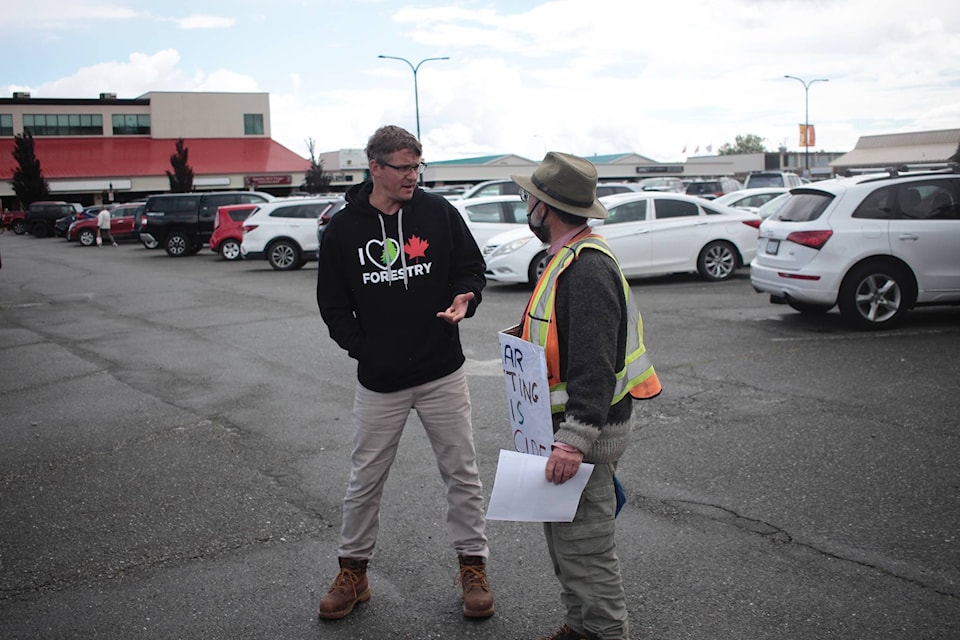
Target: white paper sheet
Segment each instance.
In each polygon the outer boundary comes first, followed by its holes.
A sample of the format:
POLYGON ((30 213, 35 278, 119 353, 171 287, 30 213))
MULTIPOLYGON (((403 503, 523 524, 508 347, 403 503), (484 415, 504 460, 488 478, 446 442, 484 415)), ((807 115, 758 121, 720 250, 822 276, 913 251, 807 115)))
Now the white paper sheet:
POLYGON ((593 470, 593 464, 583 463, 574 477, 560 485, 547 481, 545 475, 547 457, 505 450, 501 450, 496 474, 486 516, 490 520, 541 522, 571 522, 575 516, 582 492, 593 470))

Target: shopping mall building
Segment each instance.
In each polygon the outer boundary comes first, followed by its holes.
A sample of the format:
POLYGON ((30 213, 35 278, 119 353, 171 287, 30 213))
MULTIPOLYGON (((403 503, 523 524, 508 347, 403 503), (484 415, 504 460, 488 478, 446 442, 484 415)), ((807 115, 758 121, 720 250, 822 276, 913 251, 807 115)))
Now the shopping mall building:
POLYGON ((184 138, 196 190, 232 190, 255 189, 285 196, 301 186, 310 162, 271 139, 269 93, 206 93, 152 92, 133 99, 118 99, 115 94, 103 93, 96 99, 34 98, 20 91, 11 98, 0 98, 0 198, 4 209, 19 209, 10 181, 17 165, 12 156, 15 135, 30 132, 34 138, 36 155, 51 192, 51 198, 93 205, 108 201, 127 202, 170 190, 166 171, 172 171, 170 158, 176 151, 176 140, 184 138))

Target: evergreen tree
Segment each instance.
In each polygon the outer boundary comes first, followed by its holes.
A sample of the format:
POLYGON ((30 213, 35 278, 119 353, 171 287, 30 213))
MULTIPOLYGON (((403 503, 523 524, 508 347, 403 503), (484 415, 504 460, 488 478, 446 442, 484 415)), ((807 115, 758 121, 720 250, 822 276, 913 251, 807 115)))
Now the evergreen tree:
POLYGON ((174 172, 166 171, 170 186, 170 192, 175 193, 185 193, 193 191, 193 171, 188 162, 188 150, 185 146, 182 137, 176 143, 176 152, 170 156, 170 161, 174 172))
POLYGON ((308 193, 313 194, 328 193, 331 181, 331 176, 323 170, 323 160, 317 161, 315 153, 315 141, 311 138, 306 142, 310 157, 310 165, 305 175, 305 180, 302 189, 308 193))
POLYGON ((15 136, 15 142, 12 154, 18 165, 13 172, 12 187, 20 202, 21 206, 25 209, 33 202, 50 198, 49 186, 43 176, 40 162, 35 153, 35 146, 32 134, 26 131, 24 134, 15 136))

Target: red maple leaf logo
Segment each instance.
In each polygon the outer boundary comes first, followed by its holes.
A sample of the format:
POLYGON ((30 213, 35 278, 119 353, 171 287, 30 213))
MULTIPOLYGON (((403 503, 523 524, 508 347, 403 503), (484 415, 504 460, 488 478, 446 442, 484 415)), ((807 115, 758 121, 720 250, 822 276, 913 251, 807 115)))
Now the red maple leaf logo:
POLYGON ((426 249, 429 247, 429 243, 415 235, 414 235, 404 244, 404 250, 411 259, 423 257, 425 258, 426 249))

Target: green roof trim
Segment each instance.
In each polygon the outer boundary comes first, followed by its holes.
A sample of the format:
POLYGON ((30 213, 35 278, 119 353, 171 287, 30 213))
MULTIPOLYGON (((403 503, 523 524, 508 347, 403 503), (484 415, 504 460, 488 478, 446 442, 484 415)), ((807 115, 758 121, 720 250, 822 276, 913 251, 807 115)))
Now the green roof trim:
POLYGON ((493 155, 470 158, 466 158, 453 160, 431 161, 427 164, 434 165, 464 165, 485 164, 513 154, 499 154, 497 155, 493 155))
POLYGON ((620 154, 596 155, 584 158, 594 164, 601 163, 600 164, 609 163, 629 155, 636 155, 632 153, 618 153, 620 154))

